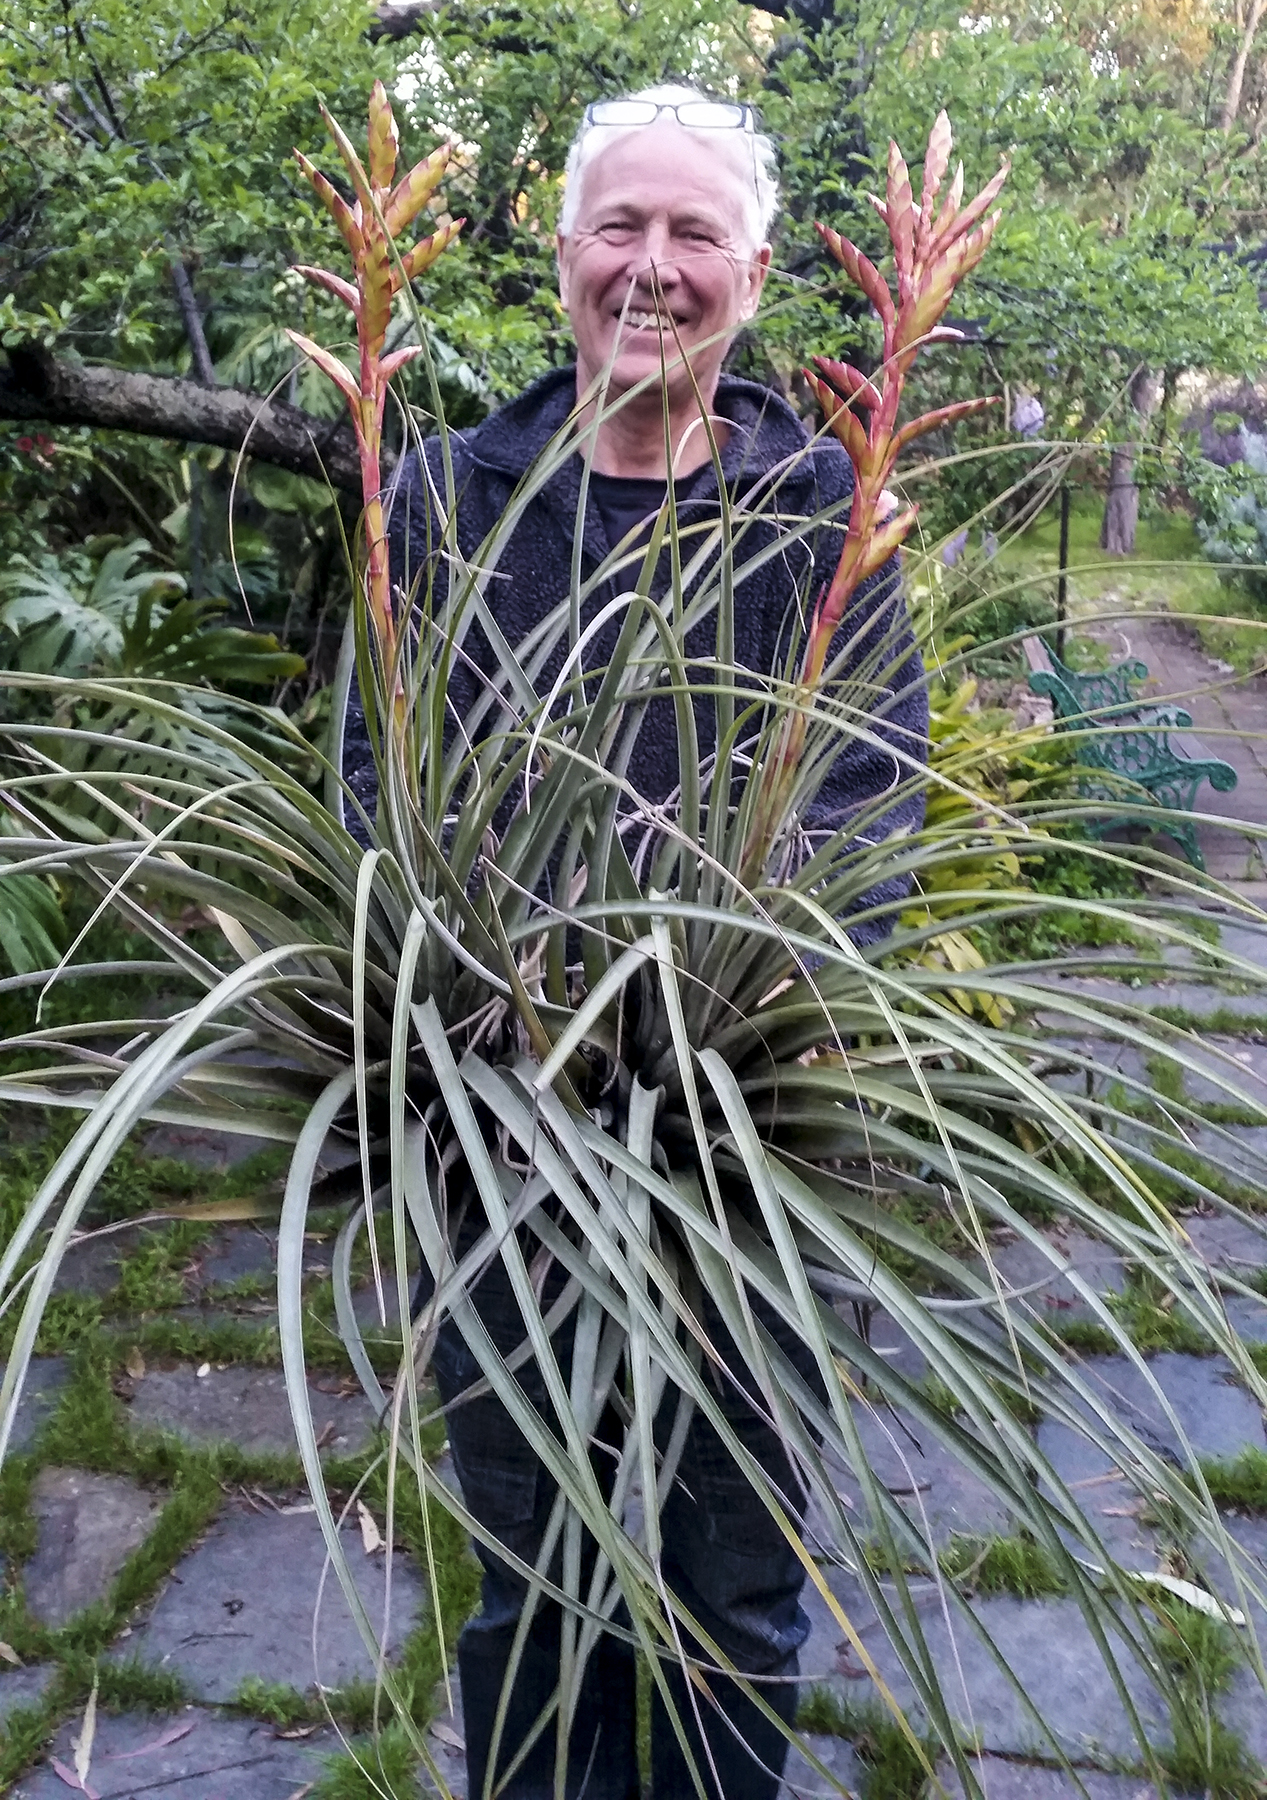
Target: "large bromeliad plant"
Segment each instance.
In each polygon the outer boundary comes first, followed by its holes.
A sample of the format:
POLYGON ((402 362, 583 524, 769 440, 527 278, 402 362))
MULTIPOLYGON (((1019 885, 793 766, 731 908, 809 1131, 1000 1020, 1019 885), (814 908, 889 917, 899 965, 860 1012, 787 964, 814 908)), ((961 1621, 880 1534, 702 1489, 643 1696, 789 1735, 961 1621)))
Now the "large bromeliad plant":
MULTIPOLYGON (((666 510, 646 551, 561 579, 557 608, 523 644, 500 637, 488 586, 521 511, 568 457, 590 454, 594 425, 575 422, 543 455, 487 543, 463 555, 450 472, 436 478, 426 579, 407 595, 392 584, 381 474, 384 410, 392 372, 427 344, 383 355, 392 303, 458 230, 445 223, 403 253, 396 244, 438 186, 443 151, 396 180, 396 128, 382 88, 372 98, 367 162, 331 120, 355 201, 304 164, 346 241, 354 278, 304 271, 352 309, 357 366, 297 339, 346 395, 361 449, 366 501, 345 677, 355 670, 377 762, 377 816, 362 815, 332 758, 324 804, 271 759, 209 724, 189 728, 165 773, 67 759, 65 726, 12 730, 4 798, 28 833, 4 845, 11 869, 81 881, 148 935, 187 999, 170 1017, 140 1019, 121 1050, 118 1021, 12 1040, 5 1102, 79 1107, 84 1119, 0 1256, 0 1305, 19 1314, 0 1398, 1 1453, 58 1264, 114 1151, 143 1120, 190 1120, 293 1145, 279 1232, 280 1334, 300 1449, 340 1582, 370 1644, 379 1643, 345 1563, 304 1384, 303 1237, 314 1181, 332 1133, 358 1145, 362 1181, 335 1255, 339 1326, 355 1369, 384 1416, 392 1474, 467 1517, 423 1453, 427 1361, 439 1319, 449 1316, 558 1487, 532 1594, 565 1603, 564 1655, 551 1730, 565 1736, 581 1669, 603 1631, 629 1634, 661 1687, 669 1659, 695 1658, 694 1704, 709 1705, 709 1669, 727 1664, 662 1578, 660 1515, 681 1433, 664 1449, 650 1428, 667 1395, 706 1413, 797 1549, 814 1590, 888 1701, 902 1688, 913 1755, 933 1740, 975 1794, 964 1696, 934 1652, 922 1583, 951 1629, 992 1640, 943 1556, 914 1484, 880 1479, 876 1444, 936 1446, 982 1484, 1072 1594, 1150 1761, 1124 1665, 1141 1657, 1179 1714, 1193 1693, 1153 1651, 1159 1574, 1121 1568, 1033 1426, 1035 1419, 1085 1435, 1137 1493, 1184 1522, 1191 1570, 1218 1554, 1247 1582, 1255 1570, 1226 1538, 1195 1458, 1159 1454, 1048 1329, 1041 1299, 1065 1261, 1042 1222, 1059 1214, 1123 1260, 1266 1401, 1267 1392, 1163 1194, 1223 1205, 1229 1139, 1176 1101, 1158 1116, 1142 1073, 1149 1055, 1184 1069, 1195 1053, 1129 1011, 1111 1020, 1059 968, 977 967, 972 981, 993 1003, 964 1010, 920 955, 933 937, 1050 902, 971 883, 972 854, 1043 843, 1041 810, 933 824, 897 842, 868 839, 893 793, 807 856, 797 826, 842 745, 871 729, 865 692, 843 679, 834 647, 859 584, 896 552, 915 520, 885 495, 903 449, 950 414, 901 421, 904 378, 990 237, 1000 176, 964 207, 961 170, 943 199, 951 136, 944 116, 931 134, 918 204, 895 146, 883 203, 898 291, 853 245, 824 229, 828 247, 880 317, 884 350, 873 375, 820 358, 810 380, 857 477, 837 571, 780 671, 735 667, 732 609, 758 502, 725 497, 718 520, 687 542, 666 510), (716 1403, 725 1381, 742 1381, 780 1432, 813 1501, 814 1541, 736 1439, 716 1403), (673 693, 681 787, 671 807, 646 802, 628 780, 629 752, 654 687, 673 693), (350 1286, 359 1234, 400 1273, 379 1290, 409 1345, 393 1382, 366 1350, 350 1286), (526 1325, 523 1354, 499 1356, 469 1298, 473 1279, 500 1258, 526 1325), (446 723, 447 674, 475 622, 495 648, 497 669, 458 732, 446 723), (847 930, 892 874, 939 895, 934 915, 892 899, 893 933, 860 950, 847 930), (197 902, 222 928, 229 967, 206 958, 164 924, 164 898, 197 902), (617 648, 600 672, 584 669, 582 621, 613 580, 621 594, 617 648), (821 1386, 802 1382, 759 1320, 773 1313, 809 1345, 821 1386), (1001 1235, 1025 1241, 1046 1274, 1017 1291, 994 1262, 1001 1235), (588 1450, 612 1405, 621 1421, 611 1481, 599 1483, 588 1450), (454 1215, 456 1194, 475 1195, 487 1229, 458 1262, 454 1215), (410 1323, 409 1241, 430 1265, 435 1296, 410 1323), (725 1369, 698 1321, 704 1288, 735 1346, 725 1369), (519 1385, 525 1355, 541 1370, 555 1419, 547 1425, 519 1385), (540 1272, 550 1260, 565 1274, 562 1297, 542 1313, 540 1272), (697 708, 712 709, 716 755, 700 769, 697 708), (952 908, 937 873, 953 862, 970 873, 952 908), (77 835, 75 802, 118 824, 77 835), (706 667, 686 651, 702 623, 714 634, 706 667), (571 1551, 583 1526, 598 1545, 593 1567, 571 1551), (660 554, 673 564, 668 594, 651 597, 660 554)), ((1178 954, 1204 946, 1193 887, 1176 880, 1143 923, 1178 954)), ((80 690, 174 720, 179 702, 160 682, 83 683, 80 690)), ((1066 1277, 1095 1323, 1151 1381, 1118 1314, 1076 1272, 1066 1277)), ((424 1732, 383 1661, 382 1687, 435 1780, 424 1732)), ((1203 1072, 1246 1106, 1236 1064, 1206 1057, 1203 1072)), ((1033 1740, 1059 1761, 1072 1747, 1033 1716, 1033 1740)), ((914 753, 894 779, 908 789, 930 780, 914 753)), ((832 523, 788 519, 789 538, 832 523)))

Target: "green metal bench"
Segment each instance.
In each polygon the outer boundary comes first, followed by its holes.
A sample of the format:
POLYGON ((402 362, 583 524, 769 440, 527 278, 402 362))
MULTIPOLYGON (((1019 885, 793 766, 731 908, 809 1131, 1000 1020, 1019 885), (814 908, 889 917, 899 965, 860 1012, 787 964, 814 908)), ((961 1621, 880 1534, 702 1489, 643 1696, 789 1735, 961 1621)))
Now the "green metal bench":
MULTIPOLYGON (((1075 754, 1085 773, 1078 781, 1083 797, 1123 803, 1143 794, 1151 807, 1162 807, 1175 814, 1195 813, 1198 788, 1206 781, 1219 793, 1235 789, 1239 777, 1230 764, 1206 754, 1202 745, 1190 735, 1191 716, 1182 708, 1149 705, 1133 689, 1148 678, 1147 665, 1134 658, 1107 670, 1084 674, 1068 669, 1040 639, 1025 640, 1031 667, 1029 686, 1034 693, 1052 700, 1055 729, 1081 732, 1075 754)), ((1174 817, 1161 824, 1144 812, 1132 814, 1117 812, 1090 826, 1092 836, 1102 836, 1124 825, 1135 824, 1173 836, 1196 869, 1206 868, 1193 825, 1174 817)))

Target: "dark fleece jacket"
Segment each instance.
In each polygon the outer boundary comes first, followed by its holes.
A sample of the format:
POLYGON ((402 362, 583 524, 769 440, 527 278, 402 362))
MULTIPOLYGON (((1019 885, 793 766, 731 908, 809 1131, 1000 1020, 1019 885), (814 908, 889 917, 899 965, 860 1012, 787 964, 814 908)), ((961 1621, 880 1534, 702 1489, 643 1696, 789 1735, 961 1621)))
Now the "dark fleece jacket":
MULTIPOLYGON (((768 389, 734 377, 721 378, 714 409, 731 424, 721 468, 731 496, 752 505, 777 481, 776 498, 737 548, 735 578, 735 662, 761 676, 779 667, 798 614, 805 616, 836 565, 843 537, 836 526, 821 527, 745 574, 745 566, 787 533, 788 523, 807 518, 847 500, 854 486, 850 461, 835 439, 820 439, 808 454, 806 430, 785 402, 768 389)), ((469 559, 501 516, 524 472, 566 421, 575 403, 575 369, 549 372, 513 401, 469 431, 451 434, 460 550, 469 559)), ((873 696, 872 727, 879 739, 917 760, 925 757, 928 722, 926 693, 894 562, 858 590, 833 650, 852 647, 842 678, 861 673, 873 696)), ((580 454, 571 457, 529 504, 487 588, 489 603, 506 639, 515 646, 567 596, 583 468, 580 454)), ((909 788, 910 767, 877 744, 851 738, 837 757, 804 824, 813 835, 836 830, 880 795, 907 785, 881 823, 869 822, 866 836, 874 840, 920 828, 924 797, 909 788)), ((408 587, 428 554, 427 499, 415 453, 400 468, 388 517, 395 584, 408 587)), ((678 786, 677 738, 669 700, 649 706, 629 765, 628 778, 648 801, 663 802, 678 786)), ((346 721, 344 772, 353 791, 372 817, 377 779, 355 690, 346 721)), ((717 478, 710 464, 699 472, 677 510, 683 529, 718 516, 717 478)), ((591 494, 583 530, 583 574, 588 577, 612 550, 591 494)), ((450 716, 463 718, 477 693, 477 676, 458 665, 449 680, 450 716)), ((714 615, 688 634, 688 655, 705 659, 715 654, 714 615)), ((486 672, 497 666, 479 625, 471 623, 465 651, 486 672)), ((585 666, 604 667, 615 643, 616 622, 591 640, 585 666)), ((713 754, 711 708, 696 703, 701 758, 713 754)), ((437 439, 423 446, 438 490, 445 491, 437 439)), ((902 897, 907 883, 891 882, 871 891, 869 903, 902 897)), ((658 598, 669 585, 669 558, 664 554, 652 592, 658 598)), ((614 583, 591 596, 587 618, 617 590, 614 583)), ((562 664, 562 650, 536 683, 542 692, 562 664)), ((856 928, 855 941, 873 941, 885 926, 856 928)), ((619 586, 633 586, 637 563, 622 572, 619 586)))

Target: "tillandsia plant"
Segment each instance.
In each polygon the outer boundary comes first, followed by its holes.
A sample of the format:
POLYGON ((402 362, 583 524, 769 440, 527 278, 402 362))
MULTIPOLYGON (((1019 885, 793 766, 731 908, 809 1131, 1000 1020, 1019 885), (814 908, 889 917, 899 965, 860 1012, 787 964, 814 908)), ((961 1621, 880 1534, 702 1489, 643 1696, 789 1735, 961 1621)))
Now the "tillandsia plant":
POLYGON ((357 329, 358 380, 335 355, 293 330, 286 334, 340 389, 348 403, 360 457, 364 503, 364 589, 366 610, 377 636, 378 653, 387 667, 394 665, 396 636, 390 585, 381 480, 381 457, 385 406, 392 376, 425 350, 419 343, 383 354, 394 301, 405 284, 424 273, 458 235, 465 220, 448 220, 402 255, 395 249, 395 237, 409 228, 436 191, 449 160, 448 146, 441 146, 395 182, 399 135, 385 87, 376 81, 369 105, 368 168, 364 167, 338 122, 323 107, 322 114, 352 180, 356 198, 351 206, 301 151, 294 152, 302 170, 336 223, 352 259, 355 284, 328 270, 297 264, 296 272, 343 301, 351 310, 357 329))
MULTIPOLYGON (((648 544, 560 570, 556 606, 517 644, 498 628, 495 577, 524 509, 579 455, 591 464, 603 396, 550 440, 483 541, 469 543, 436 384, 421 568, 391 571, 380 486, 384 327, 395 280, 426 344, 408 274, 391 241, 432 174, 392 189, 395 127, 375 91, 369 172, 337 131, 360 211, 336 203, 357 285, 319 276, 354 307, 361 379, 337 366, 364 448, 366 520, 351 636, 379 787, 373 811, 344 782, 336 745, 324 805, 269 753, 196 719, 162 768, 124 763, 85 776, 65 746, 94 734, 27 724, 8 728, 2 798, 27 835, 5 838, 6 870, 79 883, 149 938, 168 1001, 128 1022, 51 1017, 60 984, 127 970, 77 959, 0 983, 0 992, 45 994, 45 1012, 4 1043, 0 1104, 77 1109, 84 1116, 0 1253, 1 1455, 65 1246, 99 1215, 99 1183, 118 1147, 146 1120, 194 1123, 292 1146, 279 1229, 278 1326, 298 1445, 343 1597, 377 1661, 381 1705, 443 1794, 425 1730, 430 1699, 401 1680, 349 1568, 305 1381, 304 1233, 331 1135, 359 1145, 359 1178, 333 1256, 338 1332, 384 1427, 387 1476, 457 1517, 509 1567, 527 1595, 501 1697, 467 1692, 495 1715, 483 1800, 544 1741, 563 1797, 586 1670, 641 1658, 703 1796, 710 1793, 716 1707, 735 1684, 753 1736, 795 1737, 786 1703, 736 1669, 675 1572, 683 1458, 697 1419, 804 1568, 815 1602, 856 1657, 850 1696, 876 1692, 928 1773, 939 1752, 966 1793, 981 1792, 957 1638, 976 1639, 1012 1688, 1020 1737, 1064 1765, 1082 1756, 1016 1674, 911 1460, 940 1456, 1061 1588, 1153 1777, 1163 1761, 1131 1665, 1142 1664, 1185 1744, 1219 1741, 1157 1645, 1150 1595, 1178 1596, 1174 1563, 1124 1568, 1054 1446, 1061 1427, 1175 1530, 1187 1603, 1221 1612, 1200 1581, 1207 1564, 1230 1570, 1241 1612, 1263 1576, 1223 1524, 1192 1446, 1117 1308, 1044 1227, 1067 1222, 1142 1281, 1176 1328, 1222 1354, 1261 1403, 1267 1389, 1176 1215, 1188 1203, 1228 1209, 1267 1173, 1267 1157, 1185 1096, 1193 1071, 1242 1116, 1267 1122, 1263 1096, 1233 1055, 1084 990, 1080 961, 980 966, 971 981, 998 1006, 965 1014, 919 954, 939 934, 1059 911, 1102 914, 1191 962, 1192 983, 1233 975, 1261 993, 1263 966, 1211 945, 1201 903, 1216 893, 1253 931, 1267 928, 1254 906, 1157 858, 1095 846, 1097 866, 1153 874, 1150 898, 1068 900, 965 883, 954 906, 937 875, 965 857, 958 823, 886 834, 894 798, 934 782, 917 750, 894 755, 894 785, 795 856, 781 856, 841 749, 872 742, 883 620, 848 674, 831 642, 853 586, 900 541, 877 500, 904 431, 896 411, 900 380, 984 238, 971 233, 987 199, 931 217, 949 134, 937 124, 918 218, 896 154, 887 208, 900 300, 842 244, 886 326, 886 360, 863 426, 843 422, 851 379, 828 365, 821 394, 859 469, 843 574, 774 672, 740 667, 733 646, 745 572, 836 526, 783 509, 778 487, 720 485, 719 515, 686 529, 667 503, 648 544), (423 1453, 436 1340, 469 1372, 448 1417, 493 1395, 539 1463, 545 1513, 534 1543, 499 1541, 423 1453), (401 1353, 388 1372, 357 1295, 362 1240, 389 1248, 401 1353), (515 1725, 508 1692, 551 1608, 558 1676, 535 1720, 515 1725), (642 731, 670 732, 679 780, 670 801, 641 795, 629 770, 642 731), (1044 1299, 1072 1297, 1117 1360, 1087 1365, 1068 1355, 1044 1299), (218 923, 228 949, 219 963, 170 928, 170 908, 192 902, 218 923), (780 1480, 750 1454, 736 1395, 776 1433, 789 1467, 780 1480), (457 719, 450 693, 477 623, 493 659, 457 719), (911 882, 938 892, 935 917, 903 925, 911 882), (1159 1434, 1119 1401, 1125 1372, 1163 1422, 1159 1434), (1018 1241, 1037 1269, 1015 1286, 995 1253, 1018 1241), (426 1302, 412 1319, 411 1244, 424 1261, 426 1302), (508 1296, 496 1331, 479 1303, 485 1282, 508 1296), (585 661, 600 621, 614 628, 596 668, 585 661)), ((1021 797, 991 827, 1035 856, 1079 806, 1021 797)), ((74 693, 179 719, 178 692, 159 683, 81 681, 74 693)), ((64 694, 56 676, 2 675, 4 687, 64 694)), ((370 1792, 392 1789, 372 1746, 360 1754, 370 1792)), ((816 1781, 846 1792, 812 1752, 816 1781)))
POLYGON ((960 335, 940 326, 957 285, 984 257, 1000 214, 986 215, 1008 176, 1006 163, 971 203, 962 208, 964 169, 960 163, 940 212, 935 207, 950 160, 953 133, 944 110, 934 124, 925 155, 921 204, 916 210, 907 165, 896 143, 889 144, 887 199, 870 198, 891 236, 898 293, 896 307, 887 281, 873 263, 850 241, 822 223, 815 227, 834 257, 876 311, 883 328, 881 362, 874 380, 849 364, 819 356, 805 373, 831 428, 847 452, 854 471, 854 487, 845 539, 833 578, 816 599, 800 668, 800 704, 790 712, 768 772, 769 796, 760 807, 744 867, 750 875, 766 864, 777 821, 785 817, 805 747, 806 719, 848 606, 863 582, 877 573, 905 541, 918 515, 918 506, 898 511, 887 486, 905 449, 921 437, 998 403, 995 397, 972 398, 898 424, 905 381, 921 348, 942 338, 960 335))

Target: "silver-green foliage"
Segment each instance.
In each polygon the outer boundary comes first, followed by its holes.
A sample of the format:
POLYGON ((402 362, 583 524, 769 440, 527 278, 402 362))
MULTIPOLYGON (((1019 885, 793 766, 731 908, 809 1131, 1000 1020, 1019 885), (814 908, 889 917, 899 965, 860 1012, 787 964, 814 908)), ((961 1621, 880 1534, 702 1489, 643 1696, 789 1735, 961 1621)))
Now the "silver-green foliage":
MULTIPOLYGON (((435 498, 444 578, 418 590, 396 668, 379 669, 359 610, 341 674, 361 681, 381 795, 366 852, 341 820, 358 809, 331 767, 324 805, 266 750, 181 711, 162 684, 80 681, 77 699, 144 710, 171 757, 95 765, 96 738, 46 724, 12 728, 6 788, 36 826, 12 847, 23 875, 58 867, 148 933, 192 998, 91 1068, 72 1057, 91 1026, 39 1038, 67 1060, 0 1083, 4 1101, 78 1106, 84 1122, 0 1255, 0 1305, 21 1310, 0 1400, 1 1451, 61 1254, 114 1151, 144 1119, 187 1120, 293 1144, 279 1246, 280 1330, 299 1443, 338 1579, 369 1643, 379 1643, 340 1549, 304 1379, 301 1291, 305 1220, 322 1150, 334 1130, 360 1141, 364 1191, 335 1253, 340 1328, 354 1367, 392 1432, 394 1480, 415 1480, 479 1531, 421 1453, 426 1368, 439 1319, 451 1317, 559 1489, 530 1593, 567 1609, 555 1730, 565 1728, 580 1669, 601 1631, 626 1631, 659 1680, 689 1631, 726 1664, 662 1579, 660 1517, 681 1435, 662 1454, 650 1427, 666 1397, 711 1418, 855 1646, 854 1625, 830 1592, 831 1566, 850 1571, 884 1623, 929 1731, 978 1791, 961 1747, 962 1697, 928 1650, 916 1580, 940 1580, 956 1631, 989 1634, 939 1569, 919 1508, 876 1477, 861 1427, 890 1404, 981 1482, 1047 1556, 1084 1617, 1131 1718, 1122 1664, 1137 1655, 1180 1704, 1178 1684, 1156 1657, 1146 1588, 1114 1561, 1084 1503, 1037 1447, 1032 1417, 1066 1423, 1111 1457, 1130 1488, 1184 1520, 1194 1558, 1229 1556, 1243 1589, 1259 1580, 1254 1562, 1228 1541, 1195 1459, 1176 1465, 1137 1434, 1047 1329, 1035 1295, 1011 1291, 990 1254, 1000 1229, 1026 1241, 1057 1279, 1064 1261, 1038 1222, 1058 1212, 1129 1260, 1264 1402, 1267 1390, 1172 1213, 1174 1198, 1213 1203, 1262 1159, 1176 1100, 1160 1114, 1129 1058, 1195 1067, 1194 1043, 1082 992, 1077 961, 972 969, 971 987, 996 1003, 966 1012, 922 953, 939 934, 1063 903, 971 880, 974 851, 995 861, 1004 842, 1035 853, 1078 809, 1029 798, 983 824, 959 812, 898 842, 867 842, 892 793, 807 855, 796 824, 841 745, 866 732, 885 653, 817 698, 798 779, 760 877, 738 880, 761 774, 795 693, 795 655, 770 677, 734 665, 735 574, 779 491, 724 506, 719 520, 686 533, 666 514, 649 547, 561 577, 557 608, 519 645, 503 640, 490 602, 497 564, 520 514, 563 460, 593 443, 573 425, 546 451, 469 563, 456 542, 450 477, 435 498), (412 1235, 435 1278, 435 1299, 411 1328, 404 1275, 386 1296, 414 1346, 393 1384, 383 1385, 363 1344, 349 1286, 353 1239, 365 1230, 403 1272, 412 1235), (813 1500, 825 1560, 717 1410, 717 1382, 730 1378, 760 1395, 813 1500), (895 872, 931 888, 951 863, 965 870, 956 905, 939 890, 937 912, 860 951, 840 922, 895 872), (558 1423, 548 1428, 519 1386, 522 1357, 498 1355, 469 1294, 492 1260, 503 1262, 558 1423), (626 773, 651 688, 673 695, 680 791, 667 808, 638 795, 626 773), (449 724, 447 673, 476 619, 494 647, 498 670, 467 717, 449 724), (887 1313, 937 1375, 932 1392, 871 1347, 845 1300, 887 1313), (234 964, 227 974, 163 925, 160 901, 195 901, 221 924, 234 964), (803 1337, 822 1390, 797 1376, 752 1308, 756 1299, 803 1337), (607 1500, 587 1451, 609 1399, 624 1422, 607 1500), (609 662, 582 675, 591 603, 620 627, 609 662), (698 1319, 704 1289, 727 1327, 738 1366, 722 1369, 698 1319), (455 1201, 476 1193, 487 1229, 457 1262, 455 1201), (563 1270, 564 1295, 546 1317, 538 1301, 542 1257, 563 1270), (701 767, 695 709, 712 711, 717 755, 701 767), (660 554, 674 571, 664 600, 650 597, 660 554), (582 1584, 581 1530, 597 1541, 594 1573, 582 1584), (563 1319, 575 1323, 570 1363, 555 1354, 563 1319), (708 633, 708 656, 687 653, 692 631, 708 633), (86 790, 94 828, 75 829, 86 790), (858 1501, 841 1502, 842 1465, 858 1501)), ((1208 955, 1202 883, 1180 870, 1151 902, 1068 901, 1144 932, 1168 957, 1208 955)), ((1068 1275, 1102 1332, 1146 1372, 1119 1317, 1090 1286, 1068 1275)), ((1215 1085, 1263 1115, 1237 1063, 1214 1056, 1215 1085)), ((71 692, 56 676, 4 676, 7 689, 51 697, 71 692)), ((1262 987, 1259 965, 1228 954, 1221 969, 1262 987)), ((788 517, 772 555, 820 523, 788 517)), ((913 758, 899 784, 939 782, 913 758)))
POLYGON ((10 820, 0 813, 0 970, 7 969, 18 975, 29 974, 56 961, 64 947, 65 935, 62 913, 55 891, 46 877, 11 871, 4 853, 4 841, 15 829, 10 820))

